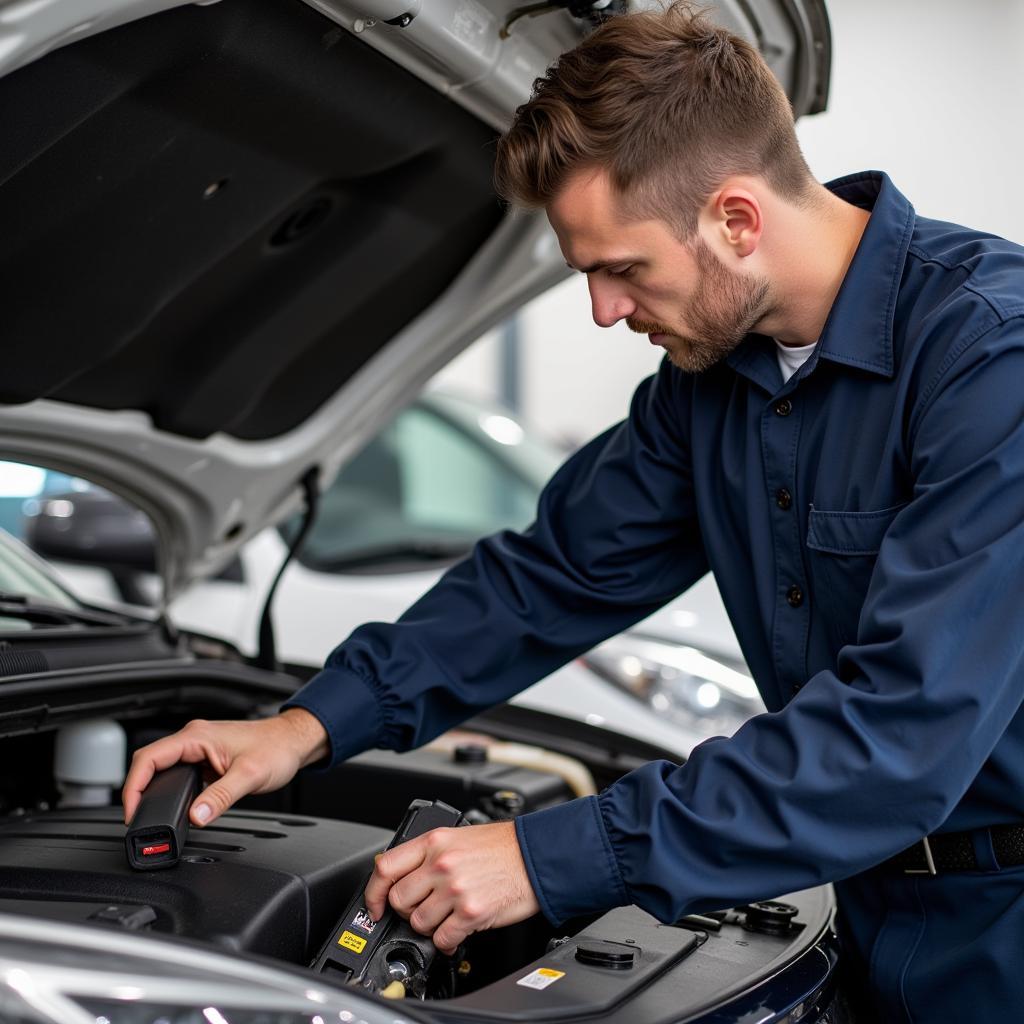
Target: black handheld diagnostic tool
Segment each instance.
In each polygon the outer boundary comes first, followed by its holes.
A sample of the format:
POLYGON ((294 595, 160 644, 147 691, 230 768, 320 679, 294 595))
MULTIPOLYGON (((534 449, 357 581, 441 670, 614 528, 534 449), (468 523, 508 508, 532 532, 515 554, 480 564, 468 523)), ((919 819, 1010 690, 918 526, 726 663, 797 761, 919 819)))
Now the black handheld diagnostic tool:
POLYGON ((195 764, 179 764, 155 775, 143 793, 138 807, 128 827, 125 839, 126 852, 129 866, 137 870, 151 870, 171 867, 177 863, 187 838, 189 826, 188 811, 200 787, 200 766, 195 764))
MULTIPOLYGON (((422 998, 428 984, 434 962, 440 956, 430 937, 421 935, 389 907, 378 921, 372 921, 363 902, 365 883, 354 896, 322 949, 311 965, 313 971, 329 975, 339 981, 357 983, 376 992, 400 981, 408 993, 422 998)), ((387 850, 436 828, 460 826, 467 823, 460 811, 440 801, 415 800, 411 803, 387 850)))

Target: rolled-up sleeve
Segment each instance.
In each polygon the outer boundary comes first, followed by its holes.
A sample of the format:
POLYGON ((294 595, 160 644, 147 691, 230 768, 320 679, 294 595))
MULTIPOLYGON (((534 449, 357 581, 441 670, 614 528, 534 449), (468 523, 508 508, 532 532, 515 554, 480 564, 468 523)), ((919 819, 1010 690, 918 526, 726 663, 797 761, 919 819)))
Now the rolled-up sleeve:
POLYGON ((475 713, 507 699, 594 645, 647 615, 695 582, 708 570, 694 510, 691 469, 685 431, 689 394, 683 374, 666 363, 636 391, 628 419, 591 442, 568 460, 543 491, 534 524, 521 534, 506 532, 485 539, 394 624, 372 623, 360 627, 328 657, 325 668, 285 705, 305 708, 322 720, 331 740, 331 764, 374 746, 398 750, 413 749, 475 713))
POLYGON ((552 808, 519 819, 521 844, 528 853, 530 874, 546 914, 555 922, 618 902, 635 902, 662 920, 784 893, 853 875, 897 853, 944 824, 1019 710, 1024 694, 1024 609, 1019 598, 1024 571, 1024 325, 1018 318, 967 340, 923 391, 908 422, 914 497, 894 518, 882 541, 859 623, 857 642, 842 648, 834 671, 819 671, 784 709, 749 720, 731 739, 717 738, 698 746, 684 767, 658 761, 628 775, 592 800, 596 813, 582 813, 570 805, 552 808), (614 859, 594 858, 588 871, 579 872, 580 852, 610 849, 614 859))

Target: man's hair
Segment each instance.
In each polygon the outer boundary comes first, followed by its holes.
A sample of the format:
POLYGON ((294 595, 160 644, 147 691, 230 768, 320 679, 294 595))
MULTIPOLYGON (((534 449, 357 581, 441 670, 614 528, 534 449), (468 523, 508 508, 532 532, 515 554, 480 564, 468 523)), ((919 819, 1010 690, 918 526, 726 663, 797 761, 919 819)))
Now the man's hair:
POLYGON ((731 174, 761 175, 777 194, 802 206, 812 197, 814 181, 799 149, 791 106, 781 86, 754 46, 709 21, 705 12, 684 0, 662 9, 612 17, 535 81, 532 98, 518 109, 511 127, 498 144, 495 178, 497 193, 513 204, 529 208, 543 207, 559 194, 571 174, 584 169, 605 170, 631 215, 665 219, 684 241, 696 231, 699 211, 712 192, 731 174))

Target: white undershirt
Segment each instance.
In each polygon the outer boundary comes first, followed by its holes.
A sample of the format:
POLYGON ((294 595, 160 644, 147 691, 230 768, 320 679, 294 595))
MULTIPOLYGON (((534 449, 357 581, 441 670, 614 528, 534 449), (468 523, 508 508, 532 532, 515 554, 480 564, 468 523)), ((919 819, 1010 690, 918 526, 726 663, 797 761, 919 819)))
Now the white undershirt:
POLYGON ((810 356, 817 342, 802 346, 796 346, 784 345, 776 340, 778 361, 784 382, 788 381, 810 356))

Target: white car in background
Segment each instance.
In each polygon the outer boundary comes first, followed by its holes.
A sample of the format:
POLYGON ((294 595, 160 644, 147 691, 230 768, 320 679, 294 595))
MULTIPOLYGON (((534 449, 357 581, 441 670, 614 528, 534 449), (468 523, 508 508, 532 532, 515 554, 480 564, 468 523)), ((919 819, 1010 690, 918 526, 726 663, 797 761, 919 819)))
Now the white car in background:
MULTIPOLYGON (((322 496, 313 528, 282 577, 272 604, 277 658, 292 668, 314 670, 351 631, 366 621, 394 621, 481 537, 505 528, 522 529, 532 520, 540 490, 564 455, 499 406, 433 389, 396 415, 344 468, 322 496)), ((763 708, 711 575, 670 605, 525 691, 515 702, 656 742, 684 757, 707 736, 729 734, 763 708)), ((116 497, 78 482, 74 488, 27 500, 27 541, 57 566, 77 594, 103 602, 159 598, 156 576, 130 569, 154 557, 139 547, 155 543, 145 519, 116 497)), ((279 529, 266 529, 244 546, 227 573, 191 586, 170 604, 171 619, 181 628, 227 640, 248 656, 257 655, 264 602, 300 523, 296 517, 279 529)))

